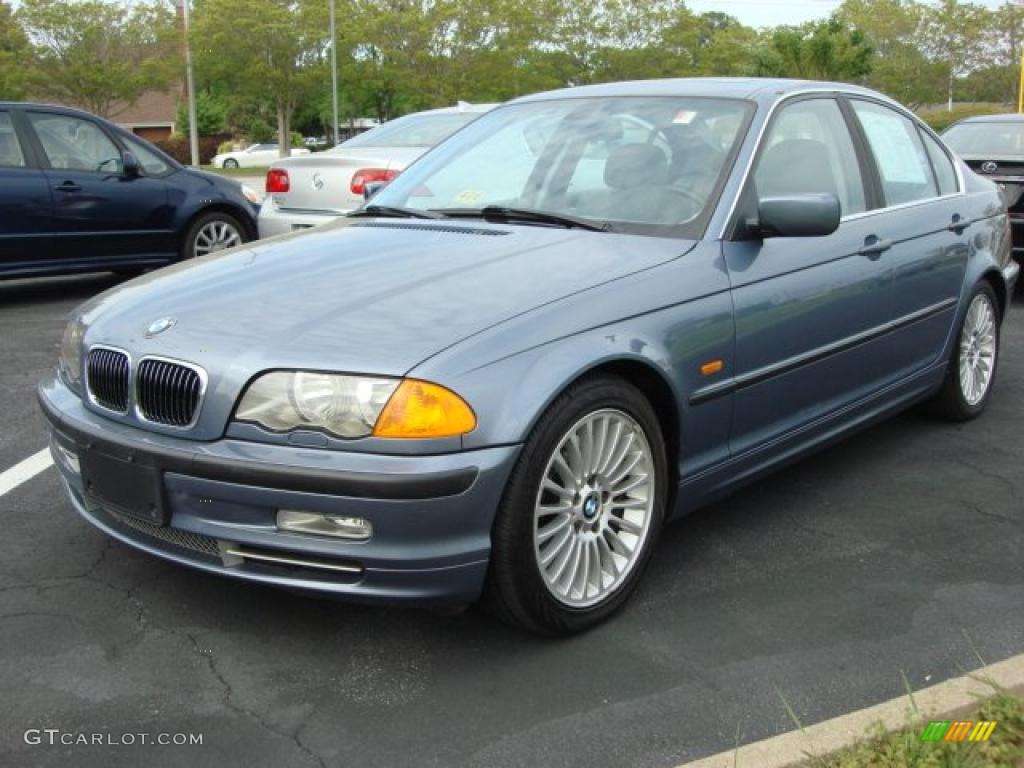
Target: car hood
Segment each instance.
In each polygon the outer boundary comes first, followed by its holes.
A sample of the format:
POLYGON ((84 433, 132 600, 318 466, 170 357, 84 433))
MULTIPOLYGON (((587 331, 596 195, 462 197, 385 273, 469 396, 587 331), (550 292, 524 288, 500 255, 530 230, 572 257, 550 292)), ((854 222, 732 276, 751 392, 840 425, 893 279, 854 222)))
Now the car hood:
POLYGON ((387 219, 344 219, 332 225, 187 262, 142 277, 98 296, 79 310, 87 329, 86 344, 104 343, 126 348, 132 355, 154 354, 192 361, 207 369, 211 382, 240 389, 255 373, 272 368, 302 368, 401 376, 427 358, 469 336, 545 304, 680 256, 693 246, 688 241, 532 226, 502 226, 480 222, 427 222, 387 219), (175 319, 172 328, 147 339, 147 327, 165 316, 175 319))

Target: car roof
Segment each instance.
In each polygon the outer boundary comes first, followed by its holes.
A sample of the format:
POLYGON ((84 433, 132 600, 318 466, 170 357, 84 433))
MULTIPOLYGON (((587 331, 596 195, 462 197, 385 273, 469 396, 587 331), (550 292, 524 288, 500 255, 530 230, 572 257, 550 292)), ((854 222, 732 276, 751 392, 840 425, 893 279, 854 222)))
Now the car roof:
POLYGON ((999 114, 979 115, 965 118, 957 122, 957 124, 970 123, 1013 123, 1024 122, 1024 114, 1012 113, 1003 113, 999 114))
POLYGON ((59 104, 36 102, 14 101, 0 101, 0 109, 20 108, 35 109, 43 109, 50 110, 72 114, 109 121, 98 115, 76 107, 59 104))
POLYGON ((784 96, 805 91, 839 91, 863 94, 892 101, 881 94, 860 86, 836 82, 790 79, 746 77, 708 77, 641 80, 578 86, 535 94, 516 99, 511 103, 520 103, 558 98, 649 96, 714 97, 773 101, 784 96))

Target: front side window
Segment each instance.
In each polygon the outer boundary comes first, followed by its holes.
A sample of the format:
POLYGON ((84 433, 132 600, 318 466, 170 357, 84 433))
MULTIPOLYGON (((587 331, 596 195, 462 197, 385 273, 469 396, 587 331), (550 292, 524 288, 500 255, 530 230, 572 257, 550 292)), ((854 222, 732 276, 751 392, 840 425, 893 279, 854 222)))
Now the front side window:
POLYGON ((108 136, 92 121, 67 115, 29 112, 28 116, 51 167, 55 169, 87 171, 102 173, 121 173, 121 153, 108 136))
POLYGON ((9 112, 0 111, 0 167, 17 168, 22 168, 26 166, 26 161, 13 125, 9 112))
POLYGON ((162 159, 159 155, 141 141, 122 135, 122 139, 139 162, 145 174, 149 176, 160 176, 166 174, 171 168, 166 161, 162 159))
POLYGON ((698 237, 713 205, 729 159, 744 131, 753 108, 748 102, 722 99, 673 97, 561 98, 510 105, 485 114, 409 168, 373 199, 374 204, 441 211, 456 209, 461 213, 495 205, 576 217, 609 224, 614 231, 698 237))
POLYGON ((886 205, 891 206, 909 203, 936 197, 938 191, 929 160, 917 129, 911 120, 888 107, 858 99, 852 101, 853 109, 862 127, 876 162, 880 176, 886 205))
POLYGON ((808 194, 833 194, 839 199, 842 216, 866 211, 864 184, 854 146, 838 103, 833 98, 813 98, 794 102, 781 108, 771 126, 763 144, 753 180, 759 198, 808 194))

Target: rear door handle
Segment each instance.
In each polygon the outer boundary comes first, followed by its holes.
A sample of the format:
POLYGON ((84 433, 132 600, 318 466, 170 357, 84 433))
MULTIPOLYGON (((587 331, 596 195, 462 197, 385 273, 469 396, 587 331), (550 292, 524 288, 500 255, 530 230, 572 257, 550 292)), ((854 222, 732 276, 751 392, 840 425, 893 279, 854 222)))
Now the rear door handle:
POLYGON ((56 190, 62 192, 76 192, 81 191, 81 186, 70 181, 65 181, 60 185, 56 187, 56 190))
POLYGON ((867 257, 872 260, 880 258, 881 254, 890 249, 894 244, 891 239, 881 239, 873 235, 866 238, 864 246, 858 252, 859 254, 867 257))

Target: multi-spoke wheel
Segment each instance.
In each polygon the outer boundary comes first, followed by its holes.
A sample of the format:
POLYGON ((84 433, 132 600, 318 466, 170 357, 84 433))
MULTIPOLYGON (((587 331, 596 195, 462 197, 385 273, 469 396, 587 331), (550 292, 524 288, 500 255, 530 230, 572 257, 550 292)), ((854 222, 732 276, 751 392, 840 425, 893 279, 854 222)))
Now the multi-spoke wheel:
POLYGON ((215 211, 201 216, 193 223, 185 237, 183 252, 183 258, 204 256, 242 244, 246 240, 244 227, 233 217, 223 212, 215 211))
POLYGON ((640 425, 626 413, 609 409, 591 413, 570 428, 551 455, 538 494, 535 509, 534 547, 538 565, 547 588, 558 601, 573 607, 585 607, 597 603, 621 586, 635 565, 650 528, 655 482, 651 449, 640 425))
POLYGON ((505 620, 538 632, 562 634, 579 631, 603 620, 626 601, 647 562, 662 521, 667 489, 666 452, 657 416, 647 399, 634 387, 618 377, 602 376, 578 382, 557 399, 540 420, 523 449, 509 482, 493 531, 491 565, 484 602, 505 620))
POLYGON ((975 288, 967 307, 953 352, 948 373, 942 389, 933 401, 941 414, 954 420, 961 421, 976 417, 982 412, 990 396, 998 362, 1000 321, 997 301, 993 290, 988 283, 981 283, 975 288))

